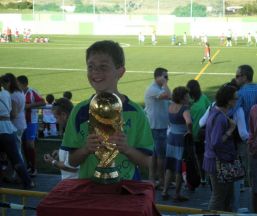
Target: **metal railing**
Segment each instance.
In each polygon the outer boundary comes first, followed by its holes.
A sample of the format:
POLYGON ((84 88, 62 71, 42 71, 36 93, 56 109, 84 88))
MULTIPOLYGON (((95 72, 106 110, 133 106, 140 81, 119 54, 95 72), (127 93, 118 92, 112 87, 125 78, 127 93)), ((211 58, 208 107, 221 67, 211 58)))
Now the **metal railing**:
MULTIPOLYGON (((21 204, 25 206, 27 203, 27 199, 28 197, 41 198, 45 197, 48 193, 49 192, 40 192, 34 191, 22 190, 16 189, 4 188, 0 188, 0 193, 2 198, 2 202, 8 202, 7 197, 7 195, 12 195, 16 196, 21 197, 21 204)), ((7 210, 6 208, 2 208, 2 216, 7 216, 7 210)), ((22 216, 26 216, 26 211, 24 208, 22 211, 22 216)))

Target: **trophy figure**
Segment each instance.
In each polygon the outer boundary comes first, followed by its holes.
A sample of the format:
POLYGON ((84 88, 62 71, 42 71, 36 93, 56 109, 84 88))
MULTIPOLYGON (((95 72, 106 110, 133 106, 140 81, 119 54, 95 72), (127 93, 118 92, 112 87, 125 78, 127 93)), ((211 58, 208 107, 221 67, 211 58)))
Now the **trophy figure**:
POLYGON ((92 99, 90 103, 89 112, 89 127, 90 133, 95 133, 103 138, 101 145, 97 150, 95 154, 99 161, 94 174, 93 180, 99 183, 104 184, 115 183, 119 181, 119 176, 118 171, 115 165, 114 159, 115 159, 119 152, 116 147, 116 143, 110 143, 108 140, 111 135, 118 131, 123 131, 122 108, 122 103, 120 99, 116 94, 112 93, 103 92, 95 95, 92 99))

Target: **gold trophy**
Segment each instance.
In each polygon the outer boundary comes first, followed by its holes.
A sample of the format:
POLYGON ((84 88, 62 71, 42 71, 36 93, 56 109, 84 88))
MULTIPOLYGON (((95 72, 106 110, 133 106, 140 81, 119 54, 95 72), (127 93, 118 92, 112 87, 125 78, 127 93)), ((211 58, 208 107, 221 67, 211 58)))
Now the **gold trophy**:
POLYGON ((89 127, 90 133, 95 133, 103 138, 101 145, 95 153, 96 157, 100 160, 95 170, 93 180, 99 183, 104 184, 115 183, 119 181, 119 176, 118 171, 115 165, 114 159, 118 154, 119 152, 116 147, 115 143, 109 143, 109 137, 113 134, 118 131, 123 131, 122 108, 122 103, 120 99, 116 94, 112 93, 103 92, 95 95, 92 99, 90 103, 89 110, 89 127))

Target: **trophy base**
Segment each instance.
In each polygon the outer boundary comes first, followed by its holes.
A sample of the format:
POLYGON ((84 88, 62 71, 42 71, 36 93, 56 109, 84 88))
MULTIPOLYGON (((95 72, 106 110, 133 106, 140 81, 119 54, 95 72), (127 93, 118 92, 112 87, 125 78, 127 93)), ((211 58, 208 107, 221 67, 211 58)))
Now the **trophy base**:
POLYGON ((95 172, 93 177, 93 181, 100 184, 111 184, 118 183, 120 180, 117 169, 116 167, 96 167, 95 172))

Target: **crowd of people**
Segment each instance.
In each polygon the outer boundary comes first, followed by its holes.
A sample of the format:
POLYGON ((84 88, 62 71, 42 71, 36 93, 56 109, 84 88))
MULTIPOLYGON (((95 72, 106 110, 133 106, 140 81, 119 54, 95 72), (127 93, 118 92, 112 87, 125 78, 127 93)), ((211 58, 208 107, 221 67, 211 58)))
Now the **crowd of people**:
POLYGON ((33 40, 32 37, 32 32, 30 28, 24 28, 22 33, 20 33, 20 30, 16 28, 15 31, 11 31, 13 30, 9 27, 5 28, 7 29, 4 29, 0 36, 0 43, 18 42, 23 42, 28 43, 32 42, 37 43, 47 43, 49 42, 49 38, 44 36, 36 36, 33 40))
MULTIPOLYGON (((237 68, 234 79, 219 87, 216 93, 215 102, 211 103, 207 96, 201 90, 200 83, 196 80, 189 80, 185 86, 178 86, 171 91, 168 84, 169 78, 168 69, 159 67, 153 71, 154 80, 145 93, 145 110, 118 90, 118 82, 125 73, 125 58, 123 48, 114 41, 105 40, 93 43, 86 51, 87 77, 89 82, 96 94, 104 92, 115 93, 120 99, 122 103, 123 131, 117 131, 110 136, 108 142, 114 143, 119 154, 115 161, 121 179, 140 180, 140 168, 149 168, 149 180, 155 185, 156 189, 162 189, 162 198, 166 200, 170 199, 169 189, 172 181, 175 188, 175 193, 172 197, 174 202, 183 202, 189 199, 183 195, 182 188, 183 183, 190 190, 194 190, 200 183, 205 184, 210 183, 212 192, 209 203, 209 209, 216 210, 237 212, 239 208, 240 187, 251 186, 253 212, 257 212, 257 127, 255 123, 257 119, 257 84, 253 83, 254 70, 250 65, 242 65, 237 68), (240 158, 247 171, 243 179, 220 183, 217 176, 217 161, 228 163, 240 158), (189 173, 199 177, 199 184, 194 182, 188 177, 189 173), (199 135, 205 125, 204 136, 199 135), (182 174, 185 169, 187 175, 185 179, 182 174), (235 138, 236 131, 239 138, 235 138), (194 168, 196 172, 189 172, 194 168)), ((98 162, 95 152, 103 147, 103 136, 90 132, 89 107, 92 96, 74 106, 70 101, 72 96, 71 92, 65 92, 63 98, 55 99, 53 95, 47 95, 46 100, 36 91, 29 86, 28 78, 24 75, 16 77, 9 73, 2 76, 0 80, 0 144, 1 156, 11 162, 13 170, 13 176, 18 176, 21 180, 25 189, 32 189, 35 185, 31 178, 37 174, 35 147, 35 143, 38 127, 38 107, 44 107, 44 130, 46 134, 64 131, 62 143, 59 149, 52 152, 46 152, 43 159, 47 163, 61 170, 62 179, 71 178, 92 178, 98 162), (59 127, 50 127, 57 122, 59 127)), ((1 171, 3 171, 3 163, 1 163, 1 171)))
MULTIPOLYGON (((255 120, 256 122, 257 85, 253 83, 253 76, 254 72, 252 67, 248 65, 240 65, 236 71, 235 78, 221 86, 216 93, 215 102, 211 103, 207 96, 202 93, 198 80, 191 80, 184 86, 180 86, 173 89, 172 94, 168 86, 168 70, 164 68, 156 68, 154 72, 154 81, 145 92, 145 111, 148 118, 152 132, 154 143, 154 149, 149 172, 149 178, 157 188, 162 189, 162 196, 163 200, 171 199, 168 191, 172 177, 175 184, 175 193, 173 197, 173 201, 188 201, 187 197, 181 195, 181 186, 182 180, 189 190, 194 190, 199 185, 194 183, 199 175, 199 183, 203 184, 210 183, 212 192, 209 203, 209 209, 213 210, 230 211, 237 212, 240 208, 240 190, 243 191, 245 186, 251 186, 252 194, 252 211, 257 212, 257 200, 256 157, 257 137, 255 120), (217 161, 221 161, 224 163, 229 163, 239 158, 246 170, 246 176, 242 179, 236 179, 233 181, 221 183, 217 177, 217 161), (188 155, 184 154, 189 151, 195 161, 196 167, 195 178, 183 178, 184 162, 188 160, 188 155), (188 148, 188 137, 192 137, 190 144, 193 149, 188 148)), ((193 160, 191 160, 186 169, 187 175, 192 175, 192 166, 193 160)))
MULTIPOLYGON (((63 98, 59 99, 62 103, 58 107, 56 101, 52 94, 47 95, 46 98, 47 104, 45 103, 45 99, 35 90, 29 86, 29 81, 27 76, 23 75, 16 77, 10 73, 6 73, 0 77, 0 141, 1 145, 0 152, 0 180, 4 180, 8 182, 17 183, 22 183, 24 189, 32 189, 35 185, 31 178, 37 176, 36 153, 35 141, 38 136, 39 131, 38 130, 39 126, 38 113, 39 109, 43 110, 42 114, 45 136, 52 135, 62 134, 66 123, 65 120, 72 108, 70 100, 72 96, 72 93, 68 91, 64 92, 63 98), (57 132, 57 123, 59 125, 59 129, 57 132)), ((58 157, 55 155, 56 160, 58 158, 62 161, 64 157, 62 155, 58 157)), ((48 161, 46 156, 45 159, 48 161)))

